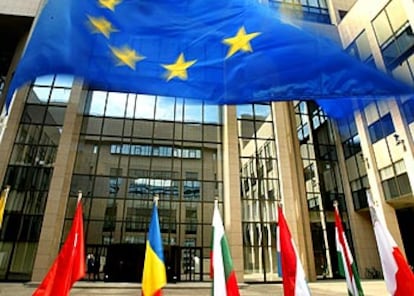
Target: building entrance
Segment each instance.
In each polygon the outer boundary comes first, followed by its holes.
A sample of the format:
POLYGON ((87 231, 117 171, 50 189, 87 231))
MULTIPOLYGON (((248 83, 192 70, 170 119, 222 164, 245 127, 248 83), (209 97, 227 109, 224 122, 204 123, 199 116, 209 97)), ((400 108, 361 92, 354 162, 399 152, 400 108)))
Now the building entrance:
MULTIPOLYGON (((145 244, 115 244, 108 246, 106 254, 105 263, 103 269, 104 273, 103 280, 109 282, 141 282, 145 257, 145 244)), ((168 282, 187 281, 202 281, 202 271, 201 248, 191 247, 164 246, 164 258, 168 282)))
POLYGON ((180 272, 180 281, 202 281, 202 272, 203 268, 201 248, 197 247, 183 247, 180 254, 181 262, 180 267, 181 265, 180 272))

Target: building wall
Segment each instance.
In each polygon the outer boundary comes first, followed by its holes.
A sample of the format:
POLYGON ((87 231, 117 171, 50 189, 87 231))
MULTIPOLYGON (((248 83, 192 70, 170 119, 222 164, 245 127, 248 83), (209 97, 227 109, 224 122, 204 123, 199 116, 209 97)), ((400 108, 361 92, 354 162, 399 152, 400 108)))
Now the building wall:
MULTIPOLYGON (((356 114, 355 118, 362 149, 361 158, 366 166, 371 195, 382 210, 383 218, 399 246, 404 250, 403 238, 400 229, 405 226, 399 223, 399 210, 404 209, 412 209, 414 205, 412 192, 414 187, 412 172, 409 168, 413 167, 412 133, 409 129, 412 123, 408 125, 405 118, 405 113, 409 107, 403 107, 404 99, 390 97, 389 101, 369 105, 356 114), (372 138, 372 131, 375 125, 381 125, 386 131, 382 138, 372 138), (396 183, 399 188, 403 188, 403 192, 390 194, 387 182, 394 181, 393 177, 397 179, 396 183), (404 178, 404 188, 402 186, 402 178, 404 178)), ((385 0, 372 2, 357 1, 342 21, 338 26, 339 33, 345 49, 363 35, 366 41, 359 43, 359 51, 372 53, 372 65, 410 84, 414 84, 414 77, 409 68, 414 69, 414 57, 412 53, 403 60, 398 61, 399 65, 390 66, 384 57, 387 47, 400 32, 404 25, 413 28, 414 6, 413 1, 397 0, 390 1, 385 0)), ((375 245, 372 235, 366 235, 366 228, 357 225, 363 225, 367 218, 365 213, 351 211, 349 218, 357 223, 351 228, 355 244, 357 260, 362 270, 372 265, 380 269, 375 247, 367 248, 375 245)), ((368 56, 364 54, 359 58, 368 56)))
POLYGON ((28 16, 33 17, 37 14, 39 7, 42 2, 42 0, 35 0, 28 2, 29 1, 19 0, 15 1, 11 0, 5 0, 0 3, 0 12, 3 14, 7 15, 28 16))

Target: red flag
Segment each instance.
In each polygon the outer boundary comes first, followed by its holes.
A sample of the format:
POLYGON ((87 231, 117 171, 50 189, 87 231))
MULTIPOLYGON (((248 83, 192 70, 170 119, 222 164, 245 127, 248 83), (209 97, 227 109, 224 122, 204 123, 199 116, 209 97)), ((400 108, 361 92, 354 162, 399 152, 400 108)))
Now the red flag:
POLYGON ((373 202, 372 197, 368 194, 368 201, 375 235, 381 261, 386 286, 389 293, 394 296, 401 296, 414 295, 414 275, 407 262, 387 228, 379 219, 376 211, 376 207, 373 202))
POLYGON ((278 224, 279 242, 281 257, 282 275, 284 296, 309 296, 311 295, 305 278, 305 274, 302 265, 298 256, 297 252, 281 207, 279 205, 278 210, 278 224))
POLYGON ((35 296, 64 296, 69 295, 69 292, 74 283, 85 276, 85 261, 84 242, 82 204, 79 198, 71 229, 63 246, 58 256, 42 282, 32 295, 35 296))

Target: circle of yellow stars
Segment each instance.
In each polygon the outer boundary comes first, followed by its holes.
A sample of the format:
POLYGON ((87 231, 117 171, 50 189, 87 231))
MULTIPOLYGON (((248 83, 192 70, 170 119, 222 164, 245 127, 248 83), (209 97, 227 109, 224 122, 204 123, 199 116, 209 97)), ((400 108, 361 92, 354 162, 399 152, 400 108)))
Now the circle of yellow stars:
MULTIPOLYGON (((247 33, 245 27, 241 26, 238 30, 235 36, 229 37, 222 40, 222 43, 229 47, 225 60, 240 52, 253 52, 250 42, 252 40, 261 34, 260 32, 247 33)), ((137 69, 135 64, 145 59, 146 57, 140 54, 135 50, 126 45, 121 47, 117 47, 109 46, 111 52, 116 61, 116 66, 127 66, 133 70, 137 69)), ((197 62, 197 60, 186 60, 183 52, 181 52, 175 62, 171 64, 160 64, 166 70, 165 77, 167 81, 176 78, 183 80, 188 80, 187 70, 197 62)), ((92 34, 102 34, 105 38, 110 39, 111 34, 120 31, 114 27, 110 21, 103 17, 95 17, 87 15, 88 22, 87 22, 92 34)), ((115 13, 116 6, 120 4, 123 0, 97 0, 100 7, 110 10, 115 13)))

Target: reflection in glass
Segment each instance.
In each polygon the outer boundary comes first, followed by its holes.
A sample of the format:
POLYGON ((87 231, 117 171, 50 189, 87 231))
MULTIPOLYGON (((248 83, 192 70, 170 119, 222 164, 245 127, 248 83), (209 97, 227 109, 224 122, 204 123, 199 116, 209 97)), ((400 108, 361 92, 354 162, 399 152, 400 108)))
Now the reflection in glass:
POLYGON ((119 93, 111 92, 109 93, 108 94, 107 105, 106 107, 105 116, 110 117, 124 117, 125 113, 126 102, 127 98, 127 94, 123 93, 119 93))

